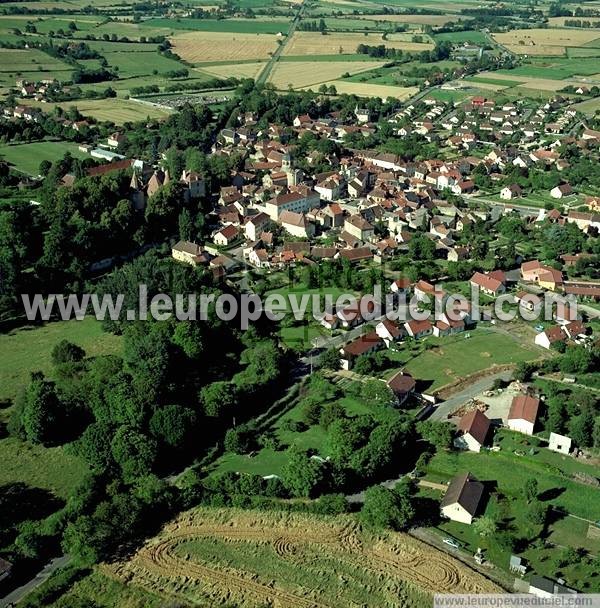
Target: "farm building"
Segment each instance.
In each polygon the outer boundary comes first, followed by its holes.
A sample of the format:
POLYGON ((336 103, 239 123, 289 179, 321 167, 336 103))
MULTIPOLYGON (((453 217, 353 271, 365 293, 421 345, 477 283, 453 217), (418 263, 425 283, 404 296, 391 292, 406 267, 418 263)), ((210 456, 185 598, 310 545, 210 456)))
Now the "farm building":
POLYGON ((537 398, 527 395, 521 395, 514 396, 511 405, 507 422, 508 426, 511 430, 523 433, 529 435, 533 435, 535 424, 537 419, 540 402, 537 398))

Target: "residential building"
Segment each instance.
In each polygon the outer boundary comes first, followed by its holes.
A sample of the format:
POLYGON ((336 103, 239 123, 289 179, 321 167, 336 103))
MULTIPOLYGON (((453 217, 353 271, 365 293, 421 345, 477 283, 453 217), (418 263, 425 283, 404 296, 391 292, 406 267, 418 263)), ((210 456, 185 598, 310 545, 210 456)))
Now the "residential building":
POLYGON ((484 488, 483 484, 477 480, 468 473, 460 473, 452 479, 444 496, 440 504, 441 516, 451 520, 466 524, 471 524, 478 511, 479 506, 483 496, 484 488))
POLYGON ((414 393, 416 386, 416 381, 411 374, 405 372, 399 371, 391 378, 387 382, 388 387, 392 390, 397 401, 397 405, 401 405, 414 393))
POLYGON ((477 409, 474 409, 462 416, 458 424, 458 435, 454 441, 455 447, 475 452, 480 452, 488 435, 491 423, 485 414, 477 409))

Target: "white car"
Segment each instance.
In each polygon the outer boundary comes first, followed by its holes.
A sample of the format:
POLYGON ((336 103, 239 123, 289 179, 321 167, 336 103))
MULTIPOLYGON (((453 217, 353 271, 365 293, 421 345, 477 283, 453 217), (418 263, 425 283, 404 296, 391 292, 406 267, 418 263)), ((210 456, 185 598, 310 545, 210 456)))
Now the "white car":
POLYGON ((452 548, 459 549, 461 545, 455 540, 450 538, 447 538, 443 539, 443 543, 444 543, 452 547, 452 548))

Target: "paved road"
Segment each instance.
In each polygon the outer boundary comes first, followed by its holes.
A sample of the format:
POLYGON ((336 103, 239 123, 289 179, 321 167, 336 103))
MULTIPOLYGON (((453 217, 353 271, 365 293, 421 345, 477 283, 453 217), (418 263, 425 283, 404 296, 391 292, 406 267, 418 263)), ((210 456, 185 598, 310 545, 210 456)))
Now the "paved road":
POLYGON ((48 579, 52 573, 61 567, 65 566, 70 560, 70 556, 64 555, 54 559, 45 566, 35 577, 25 584, 14 590, 6 596, 0 599, 0 608, 5 608, 9 606, 15 605, 28 594, 48 579))
POLYGON ((496 380, 500 378, 506 381, 510 379, 512 375, 512 371, 504 371, 487 376, 476 381, 471 384, 465 389, 457 393, 445 401, 437 405, 430 417, 433 420, 446 420, 448 414, 455 410, 456 408, 474 398, 483 392, 490 389, 496 380))

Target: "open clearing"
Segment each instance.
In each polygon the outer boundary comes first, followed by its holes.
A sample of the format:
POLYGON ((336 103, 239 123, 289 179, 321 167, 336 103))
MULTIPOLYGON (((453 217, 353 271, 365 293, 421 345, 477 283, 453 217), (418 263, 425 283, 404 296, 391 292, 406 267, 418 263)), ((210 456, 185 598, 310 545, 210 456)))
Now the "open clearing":
MULTIPOLYGON (((38 326, 27 326, 0 335, 0 399, 4 400, 14 398, 19 388, 28 382, 30 372, 39 370, 47 373, 51 371, 51 363, 50 356, 52 348, 60 341, 64 339, 81 346, 89 356, 119 353, 123 339, 117 336, 103 332, 99 321, 89 317, 81 321, 74 320, 54 322, 38 326)), ((39 161, 48 156, 40 156, 39 161)))
POLYGON ((574 29, 527 29, 525 30, 514 30, 509 32, 492 34, 495 40, 517 54, 538 55, 561 55, 565 53, 566 47, 580 47, 600 37, 596 30, 574 29))
POLYGON ((283 54, 295 56, 306 55, 345 54, 354 54, 359 44, 375 46, 382 44, 389 48, 399 49, 409 51, 417 51, 429 50, 433 48, 432 43, 415 43, 405 40, 382 40, 382 34, 374 33, 366 35, 358 33, 333 33, 325 36, 319 33, 309 32, 296 32, 286 47, 283 54))
POLYGON ((277 46, 278 36, 268 34, 245 34, 218 32, 190 32, 174 36, 170 39, 173 45, 173 50, 184 60, 195 64, 212 61, 231 61, 253 59, 259 60, 268 58, 277 46))
POLYGON ((366 605, 373 607, 427 606, 435 592, 472 593, 499 592, 496 585, 450 556, 404 534, 388 533, 379 538, 363 531, 352 516, 322 517, 274 512, 201 508, 183 514, 137 552, 129 561, 102 566, 102 571, 119 580, 169 598, 194 603, 211 598, 214 602, 233 601, 244 606, 273 605, 289 608, 324 608, 337 606, 366 605))
POLYGON ((256 78, 264 67, 266 63, 262 62, 257 62, 255 63, 244 63, 217 65, 209 66, 201 68, 201 72, 222 78, 229 78, 233 77, 242 79, 247 78, 256 78))
POLYGON ((400 100, 407 99, 418 92, 418 87, 400 87, 347 81, 343 80, 328 81, 326 84, 335 86, 339 94, 351 94, 364 97, 396 98, 400 100))
POLYGON ((594 116, 597 111, 600 110, 600 98, 593 98, 571 106, 576 110, 581 112, 589 116, 594 116))
POLYGON ((300 88, 322 83, 340 78, 345 73, 353 74, 369 70, 381 64, 378 62, 374 61, 370 62, 278 62, 271 73, 270 80, 278 89, 286 89, 290 83, 293 88, 300 88))

